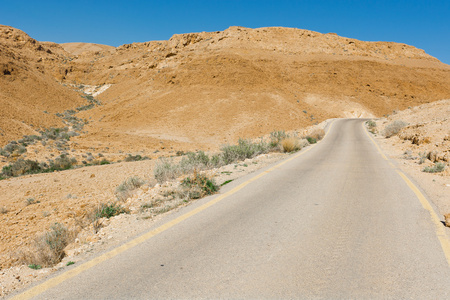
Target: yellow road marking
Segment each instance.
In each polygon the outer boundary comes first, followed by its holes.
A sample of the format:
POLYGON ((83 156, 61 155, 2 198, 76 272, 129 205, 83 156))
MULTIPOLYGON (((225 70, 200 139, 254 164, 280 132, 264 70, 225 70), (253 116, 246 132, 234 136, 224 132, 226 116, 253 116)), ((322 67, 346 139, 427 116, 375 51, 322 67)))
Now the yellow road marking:
MULTIPOLYGON (((450 241, 445 233, 445 229, 438 216, 431 205, 427 199, 413 183, 409 179, 402 171, 396 170, 396 171, 414 193, 419 200, 425 210, 426 209, 428 211, 431 217, 432 221, 435 226, 435 232, 437 236, 442 248, 448 264, 450 267, 450 241)), ((364 130, 385 160, 388 160, 379 147, 375 141, 370 135, 366 129, 363 122, 364 130)), ((389 165, 395 169, 395 165, 390 162, 389 161, 389 165)))
POLYGON ((435 226, 435 230, 446 258, 450 267, 450 242, 445 232, 445 229, 438 216, 424 195, 420 191, 409 179, 405 174, 398 170, 397 169, 397 173, 399 174, 409 187, 415 194, 421 203, 424 208, 429 212, 432 220, 435 226))
MULTIPOLYGON (((252 182, 255 181, 285 164, 293 160, 311 150, 316 145, 313 145, 306 150, 296 154, 273 167, 255 176, 229 191, 221 195, 183 215, 153 230, 118 247, 83 264, 62 274, 50 279, 45 282, 34 287, 12 298, 13 300, 24 299, 30 299, 36 296, 85 271, 134 247, 146 241, 160 233, 163 232, 206 209, 237 192, 252 182)), ((326 133, 327 135, 333 123, 331 123, 326 133)))

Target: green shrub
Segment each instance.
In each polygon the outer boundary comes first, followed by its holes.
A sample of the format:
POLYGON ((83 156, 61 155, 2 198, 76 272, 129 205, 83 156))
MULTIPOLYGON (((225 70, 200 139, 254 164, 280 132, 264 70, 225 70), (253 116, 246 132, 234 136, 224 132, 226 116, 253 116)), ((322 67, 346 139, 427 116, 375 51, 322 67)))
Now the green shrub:
POLYGON ((108 218, 108 219, 114 216, 125 213, 128 213, 128 210, 127 210, 120 205, 121 204, 110 202, 112 203, 101 203, 95 212, 95 216, 97 219, 102 218, 108 218))
POLYGON ((31 264, 27 266, 32 269, 37 270, 41 269, 43 267, 40 265, 35 264, 31 264))
POLYGON ((306 140, 307 140, 309 144, 313 144, 317 143, 317 140, 314 138, 310 136, 306 136, 306 140))
POLYGON ((188 190, 188 197, 192 199, 196 199, 200 198, 204 196, 213 194, 219 190, 219 186, 215 182, 213 178, 211 178, 204 174, 194 173, 194 175, 190 177, 186 177, 182 182, 182 187, 188 190))
POLYGON ((366 120, 366 124, 369 128, 369 129, 373 128, 377 126, 376 122, 372 120, 368 120, 367 122, 366 120))
POLYGON ((225 164, 229 164, 237 161, 255 157, 256 156, 263 153, 267 153, 271 147, 270 145, 262 141, 258 143, 254 143, 249 140, 239 139, 238 144, 236 145, 230 145, 222 147, 222 154, 221 152, 222 159, 225 164))
POLYGON ((426 167, 421 171, 425 172, 430 173, 438 173, 444 171, 445 167, 446 167, 445 163, 439 162, 438 162, 433 165, 434 166, 428 167, 426 167))
POLYGON ((406 122, 400 120, 396 120, 385 127, 384 132, 384 134, 386 138, 389 138, 397 134, 403 128, 408 125, 406 122))

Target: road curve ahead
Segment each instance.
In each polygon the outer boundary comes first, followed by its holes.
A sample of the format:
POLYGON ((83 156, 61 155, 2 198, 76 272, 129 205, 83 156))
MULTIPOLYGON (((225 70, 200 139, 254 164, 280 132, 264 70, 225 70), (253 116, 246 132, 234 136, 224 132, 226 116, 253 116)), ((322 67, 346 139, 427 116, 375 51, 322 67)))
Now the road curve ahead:
POLYGON ((383 158, 363 128, 361 119, 335 120, 325 139, 315 146, 307 148, 293 159, 276 168, 266 169, 225 186, 221 194, 203 199, 168 216, 156 226, 162 226, 155 233, 140 240, 138 245, 119 253, 108 253, 112 258, 85 267, 77 266, 82 272, 67 272, 35 287, 32 293, 38 299, 171 299, 175 298, 200 299, 222 298, 279 299, 293 298, 298 299, 450 299, 450 268, 429 213, 389 162, 383 158))

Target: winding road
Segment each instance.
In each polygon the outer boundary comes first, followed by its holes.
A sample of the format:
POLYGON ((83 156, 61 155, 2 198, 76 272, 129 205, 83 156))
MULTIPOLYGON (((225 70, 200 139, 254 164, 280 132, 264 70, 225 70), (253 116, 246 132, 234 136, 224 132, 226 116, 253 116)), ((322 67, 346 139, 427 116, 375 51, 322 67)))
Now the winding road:
POLYGON ((64 273, 59 273, 16 297, 23 299, 213 299, 217 298, 266 299, 450 299, 450 276, 448 238, 442 225, 437 221, 431 206, 427 208, 419 190, 414 190, 411 182, 380 152, 363 127, 363 120, 357 119, 335 120, 324 140, 289 157, 286 161, 241 178, 225 186, 219 194, 202 199, 167 216, 154 226, 154 230, 116 249, 83 264, 79 263, 64 273))

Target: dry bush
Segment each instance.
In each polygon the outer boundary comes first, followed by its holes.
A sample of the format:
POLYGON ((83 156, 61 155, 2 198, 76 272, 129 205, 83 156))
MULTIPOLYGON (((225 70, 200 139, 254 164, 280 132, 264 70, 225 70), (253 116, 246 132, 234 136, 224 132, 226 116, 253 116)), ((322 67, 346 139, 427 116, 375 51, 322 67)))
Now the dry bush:
POLYGON ((300 140, 297 138, 293 137, 290 137, 286 138, 281 141, 281 145, 284 152, 288 152, 289 153, 295 151, 301 150, 300 140))
POLYGON ((177 164, 176 164, 171 160, 163 158, 160 158, 156 163, 154 169, 154 176, 158 183, 162 183, 166 181, 175 179, 176 178, 181 175, 181 171, 177 164))
POLYGON ((322 139, 325 135, 325 131, 323 129, 317 128, 319 129, 314 129, 308 136, 317 140, 318 141, 322 139))
POLYGON ((27 251, 21 253, 21 258, 24 263, 46 267, 52 266, 60 262, 65 256, 64 248, 76 238, 76 231, 67 229, 63 224, 55 223, 50 228, 50 230, 37 237, 34 242, 34 249, 27 251))
POLYGON ((127 179, 121 184, 117 187, 115 192, 118 200, 123 201, 127 200, 128 198, 132 196, 134 190, 135 190, 145 184, 145 181, 140 178, 136 176, 127 179))
POLYGON ((438 162, 433 165, 434 166, 429 166, 425 167, 422 171, 424 172, 431 173, 436 173, 443 172, 446 166, 445 163, 439 162, 438 162))
POLYGON ((408 125, 407 123, 401 120, 397 120, 387 125, 384 130, 384 134, 386 138, 389 138, 399 133, 401 129, 408 125))

